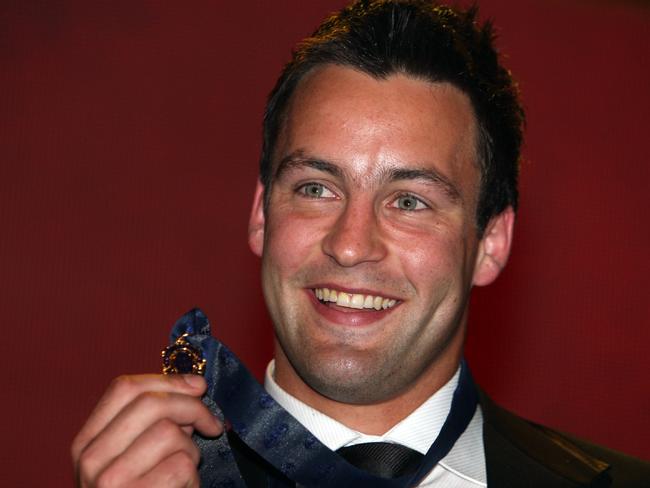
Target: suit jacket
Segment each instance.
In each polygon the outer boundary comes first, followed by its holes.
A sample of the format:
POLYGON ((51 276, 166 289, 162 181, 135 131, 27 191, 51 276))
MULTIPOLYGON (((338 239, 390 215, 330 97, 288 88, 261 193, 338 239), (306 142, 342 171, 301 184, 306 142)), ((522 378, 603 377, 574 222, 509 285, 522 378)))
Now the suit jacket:
POLYGON ((488 487, 525 487, 530 488, 543 487, 650 488, 650 463, 623 454, 573 437, 525 420, 496 405, 483 393, 479 393, 484 420, 483 432, 488 482, 488 487))
MULTIPOLYGON (((481 391, 480 400, 484 420, 483 431, 488 483, 488 488, 550 488, 575 488, 582 487, 605 488, 650 488, 650 464, 615 451, 604 448, 525 420, 498 406, 481 391)), ((253 488, 267 487, 270 478, 286 480, 281 473, 267 463, 230 432, 228 436, 236 460, 247 485, 253 488)))

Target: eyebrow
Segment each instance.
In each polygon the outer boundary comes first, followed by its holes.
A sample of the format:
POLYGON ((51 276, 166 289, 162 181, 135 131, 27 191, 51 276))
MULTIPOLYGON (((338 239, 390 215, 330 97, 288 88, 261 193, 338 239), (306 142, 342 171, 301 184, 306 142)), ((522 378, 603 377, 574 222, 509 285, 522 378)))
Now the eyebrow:
POLYGON ((456 185, 445 176, 435 170, 427 168, 426 169, 420 168, 413 169, 403 168, 392 168, 387 171, 387 181, 417 180, 421 180, 426 183, 431 184, 439 188, 455 203, 462 202, 462 194, 456 185))
POLYGON ((316 170, 323 171, 339 178, 343 177, 343 172, 340 167, 330 162, 317 158, 306 156, 304 151, 300 150, 286 156, 280 161, 276 173, 275 171, 274 179, 279 179, 282 175, 284 173, 290 170, 303 167, 308 167, 316 170))

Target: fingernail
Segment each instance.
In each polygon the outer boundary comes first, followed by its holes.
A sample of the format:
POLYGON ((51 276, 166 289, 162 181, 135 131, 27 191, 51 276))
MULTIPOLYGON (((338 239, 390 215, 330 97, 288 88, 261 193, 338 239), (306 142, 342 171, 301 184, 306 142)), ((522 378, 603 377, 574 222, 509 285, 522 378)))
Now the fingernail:
POLYGON ((200 388, 203 386, 204 382, 203 378, 200 376, 193 374, 185 374, 187 375, 183 375, 183 378, 187 384, 193 388, 200 388))

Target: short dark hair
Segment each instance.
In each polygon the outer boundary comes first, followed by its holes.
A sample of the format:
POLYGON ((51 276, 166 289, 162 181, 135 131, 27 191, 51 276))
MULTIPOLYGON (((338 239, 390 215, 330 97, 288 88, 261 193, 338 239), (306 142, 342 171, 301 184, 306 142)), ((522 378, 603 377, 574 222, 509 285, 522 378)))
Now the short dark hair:
POLYGON ((481 171, 481 181, 476 220, 481 235, 489 220, 509 206, 517 209, 518 197, 517 183, 524 114, 518 98, 518 90, 509 72, 500 63, 494 44, 495 37, 491 22, 478 23, 476 6, 464 11, 425 0, 359 0, 325 20, 313 34, 297 46, 290 61, 285 67, 268 99, 263 126, 263 144, 260 162, 260 177, 265 189, 265 204, 267 204, 273 177, 272 159, 278 137, 285 121, 290 100, 301 79, 314 68, 329 64, 351 67, 381 80, 397 72, 432 82, 448 82, 463 91, 470 99, 476 116, 478 131, 477 153, 481 171))

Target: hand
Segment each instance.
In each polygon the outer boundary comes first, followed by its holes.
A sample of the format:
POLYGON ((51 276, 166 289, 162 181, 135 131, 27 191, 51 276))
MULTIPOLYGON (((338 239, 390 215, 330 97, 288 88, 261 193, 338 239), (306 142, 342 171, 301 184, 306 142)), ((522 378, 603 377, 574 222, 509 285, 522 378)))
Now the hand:
POLYGON ((223 433, 223 426, 199 399, 206 389, 205 379, 196 375, 138 375, 120 377, 114 380, 73 442, 71 449, 78 487, 199 487, 199 481, 196 467, 200 459, 199 450, 190 438, 195 429, 206 437, 215 437, 223 433))

